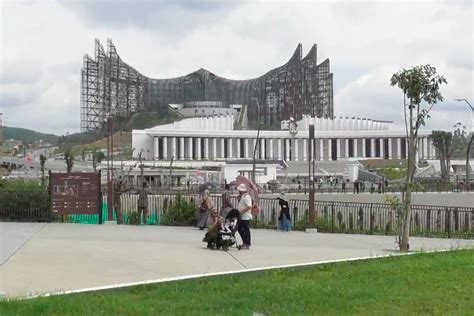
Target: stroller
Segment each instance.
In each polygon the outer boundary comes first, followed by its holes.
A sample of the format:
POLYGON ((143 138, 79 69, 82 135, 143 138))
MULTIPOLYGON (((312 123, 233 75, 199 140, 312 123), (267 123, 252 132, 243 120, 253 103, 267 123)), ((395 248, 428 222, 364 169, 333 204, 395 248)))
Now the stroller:
POLYGON ((236 224, 232 224, 228 226, 223 223, 218 224, 211 228, 206 234, 202 242, 207 242, 207 248, 212 249, 221 249, 227 252, 234 244, 237 248, 237 241, 235 235, 237 231, 240 218, 240 212, 236 209, 231 209, 225 218, 226 220, 232 223, 236 221, 238 222, 236 224))

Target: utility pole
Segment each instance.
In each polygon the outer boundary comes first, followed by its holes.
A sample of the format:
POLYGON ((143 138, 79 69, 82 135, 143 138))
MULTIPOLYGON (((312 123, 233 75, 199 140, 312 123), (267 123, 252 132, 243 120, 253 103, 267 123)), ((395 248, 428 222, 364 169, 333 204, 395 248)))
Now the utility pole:
POLYGON ((108 153, 107 162, 108 166, 107 171, 107 178, 108 194, 107 198, 108 210, 108 221, 113 221, 113 163, 113 120, 112 116, 109 116, 106 121, 107 139, 107 149, 108 153))
POLYGON ((308 224, 310 228, 315 228, 316 224, 315 203, 314 169, 314 164, 312 164, 312 160, 314 159, 313 150, 315 146, 312 146, 314 139, 314 124, 309 124, 308 151, 308 168, 309 190, 309 196, 308 200, 309 204, 308 224))
POLYGON ((257 128, 258 126, 257 133, 256 142, 254 147, 253 158, 252 176, 252 180, 255 185, 256 183, 256 179, 255 175, 256 171, 256 157, 257 147, 259 147, 259 143, 260 127, 261 123, 260 114, 260 107, 259 102, 257 98, 252 98, 252 100, 255 100, 257 105, 257 112, 258 110, 257 117, 258 123, 257 128))

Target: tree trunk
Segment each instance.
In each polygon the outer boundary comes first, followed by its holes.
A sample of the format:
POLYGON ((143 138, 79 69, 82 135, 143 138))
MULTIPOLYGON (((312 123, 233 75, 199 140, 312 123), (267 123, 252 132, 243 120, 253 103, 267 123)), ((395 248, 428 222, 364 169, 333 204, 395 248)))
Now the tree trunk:
POLYGON ((446 142, 445 154, 446 162, 446 181, 449 182, 450 182, 450 166, 451 168, 450 161, 450 152, 451 146, 446 142))
POLYGON ((415 154, 416 148, 414 142, 414 138, 411 134, 409 148, 407 166, 408 164, 407 172, 407 176, 404 208, 404 212, 402 218, 403 223, 402 226, 401 239, 400 250, 403 252, 407 252, 409 249, 409 242, 411 219, 411 209, 412 189, 414 181, 415 167, 415 154))
POLYGON ((446 178, 446 166, 445 162, 444 150, 439 150, 440 166, 441 172, 441 176, 442 180, 445 180, 446 178))
POLYGON ((115 194, 114 199, 114 206, 117 218, 117 224, 124 224, 123 218, 123 214, 121 208, 121 202, 120 198, 121 194, 115 194))
POLYGON ((410 122, 409 131, 409 144, 408 149, 407 168, 407 172, 405 194, 404 207, 402 217, 402 226, 400 246, 400 251, 405 252, 409 251, 409 242, 411 214, 411 201, 413 182, 415 171, 415 167, 416 143, 415 145, 416 138, 416 134, 414 133, 413 122, 413 109, 411 106, 410 110, 410 114, 409 118, 410 122))

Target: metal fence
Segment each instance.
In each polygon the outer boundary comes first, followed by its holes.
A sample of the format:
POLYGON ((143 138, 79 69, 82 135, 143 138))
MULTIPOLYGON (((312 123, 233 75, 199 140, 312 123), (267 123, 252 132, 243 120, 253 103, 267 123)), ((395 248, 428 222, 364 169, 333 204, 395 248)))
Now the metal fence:
MULTIPOLYGON (((380 203, 364 203, 346 202, 316 201, 315 206, 317 217, 317 227, 320 232, 396 235, 397 227, 397 213, 388 204, 380 203)), ((474 208, 464 207, 417 205, 412 205, 411 230, 411 235, 456 238, 474 238, 474 208)), ((260 198, 259 203, 262 211, 253 219, 253 227, 277 229, 278 225, 278 220, 280 209, 277 198, 260 198)), ((178 195, 172 194, 154 194, 149 196, 149 208, 152 216, 157 217, 157 223, 161 222, 163 215, 176 200, 178 195)), ((293 229, 302 230, 307 227, 309 206, 308 201, 299 199, 295 200, 290 199, 289 203, 291 212, 291 218, 293 229)), ((121 196, 122 208, 125 215, 137 209, 137 194, 124 194, 121 196)), ((210 195, 216 208, 220 210, 222 205, 222 197, 219 193, 210 195)), ((181 195, 180 197, 197 205, 200 197, 196 194, 181 195)), ((237 197, 232 195, 231 199, 232 205, 237 205, 237 197)))
MULTIPOLYGON (((366 203, 323 201, 315 201, 317 229, 322 232, 395 235, 397 231, 397 213, 388 204, 378 203, 366 203)), ((474 238, 474 208, 465 207, 412 205, 411 226, 411 236, 422 236, 456 238, 474 238)), ((49 198, 47 194, 39 194, 33 195, 22 192, 9 192, 1 191, 0 196, 0 220, 7 221, 57 221, 83 223, 99 223, 100 219, 107 220, 107 196, 103 194, 102 214, 79 214, 54 216, 50 213, 49 198)), ((179 196, 184 200, 197 205, 200 197, 196 194, 152 194, 148 196, 149 212, 148 224, 160 225, 164 216, 179 196)), ((260 198, 259 203, 262 211, 253 219, 252 227, 277 229, 280 210, 277 198, 260 198)), ((290 199, 291 220, 293 229, 302 230, 307 227, 309 206, 308 200, 290 199)), ((130 213, 138 209, 138 195, 130 193, 126 193, 121 196, 122 211, 126 220, 130 213)), ((222 196, 218 194, 211 194, 211 198, 216 208, 220 210, 222 205, 222 196)), ((237 205, 237 196, 231 196, 232 205, 237 205)))

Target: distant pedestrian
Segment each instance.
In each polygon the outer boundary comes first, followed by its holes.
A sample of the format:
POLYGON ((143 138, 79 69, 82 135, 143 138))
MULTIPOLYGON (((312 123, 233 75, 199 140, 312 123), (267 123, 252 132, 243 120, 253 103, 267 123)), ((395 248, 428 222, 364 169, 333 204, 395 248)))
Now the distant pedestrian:
POLYGON ((143 224, 146 225, 147 223, 148 204, 148 200, 149 190, 147 182, 143 182, 141 187, 139 191, 138 203, 139 217, 141 219, 143 214, 143 224))
POLYGON ((342 192, 345 193, 346 193, 346 182, 344 181, 343 180, 341 184, 342 188, 342 192))
POLYGON ((230 186, 227 184, 225 184, 224 188, 225 188, 223 193, 222 196, 222 201, 221 216, 226 217, 228 212, 232 209, 232 205, 230 197, 230 186))
POLYGON ((247 250, 250 248, 251 244, 250 222, 252 219, 252 215, 251 211, 252 207, 252 199, 248 192, 246 184, 241 184, 236 188, 239 192, 238 202, 238 206, 237 208, 241 214, 241 218, 238 225, 238 231, 242 239, 243 243, 238 249, 247 250))
POLYGON ((289 205, 288 200, 288 198, 283 194, 278 197, 280 208, 280 212, 278 220, 279 220, 279 229, 285 231, 289 231, 291 222, 289 205))
POLYGON ((209 196, 209 192, 208 190, 204 190, 202 194, 197 216, 198 217, 197 224, 197 228, 198 226, 200 230, 202 230, 207 227, 207 222, 210 211, 213 209, 213 204, 211 199, 209 196))

